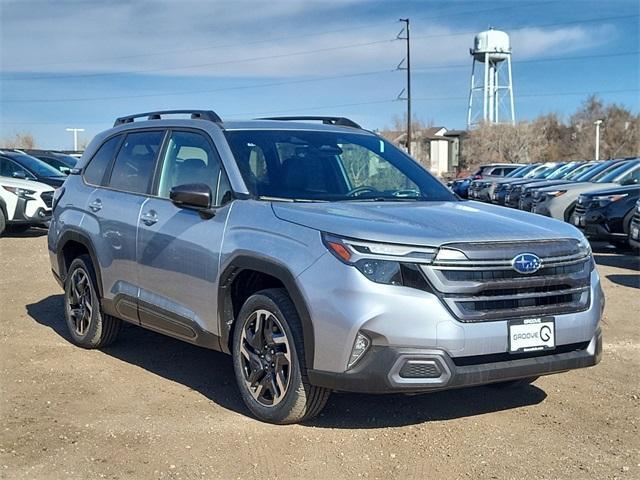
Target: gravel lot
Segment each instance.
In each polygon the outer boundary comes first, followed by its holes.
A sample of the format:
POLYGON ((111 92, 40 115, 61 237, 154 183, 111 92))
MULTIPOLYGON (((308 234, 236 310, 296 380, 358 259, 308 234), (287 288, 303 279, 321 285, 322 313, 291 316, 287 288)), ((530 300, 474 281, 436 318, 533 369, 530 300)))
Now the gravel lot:
POLYGON ((250 419, 235 387, 230 358, 131 326, 125 329, 116 345, 102 351, 85 351, 70 344, 64 323, 61 291, 50 273, 44 231, 0 239, 0 419, 0 478, 70 479, 103 478, 113 479, 278 478, 474 478, 571 478, 640 478, 640 258, 629 253, 622 256, 604 246, 595 249, 607 299, 603 328, 605 339, 604 359, 597 367, 543 378, 531 386, 509 392, 478 388, 416 396, 377 396, 334 394, 321 417, 305 425, 271 426, 250 419))

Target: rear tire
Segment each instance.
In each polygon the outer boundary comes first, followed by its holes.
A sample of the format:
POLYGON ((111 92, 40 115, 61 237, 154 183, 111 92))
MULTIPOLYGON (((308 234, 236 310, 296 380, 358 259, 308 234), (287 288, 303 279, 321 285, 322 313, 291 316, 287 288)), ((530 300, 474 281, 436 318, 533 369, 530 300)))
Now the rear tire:
POLYGON ((331 390, 311 385, 308 380, 304 354, 303 334, 300 319, 293 303, 284 289, 268 289, 260 291, 248 298, 239 312, 234 329, 232 357, 236 379, 243 400, 254 416, 263 421, 276 424, 288 424, 300 422, 311 418, 320 413, 328 399, 331 390))
POLYGON ((67 324, 72 340, 76 345, 89 349, 105 347, 114 342, 118 335, 122 324, 121 320, 101 312, 95 271, 91 259, 88 255, 80 255, 72 261, 65 279, 65 315, 67 324))
POLYGON ((509 389, 520 388, 531 384, 536 381, 539 377, 530 377, 521 379, 502 382, 488 384, 489 387, 497 389, 509 389))

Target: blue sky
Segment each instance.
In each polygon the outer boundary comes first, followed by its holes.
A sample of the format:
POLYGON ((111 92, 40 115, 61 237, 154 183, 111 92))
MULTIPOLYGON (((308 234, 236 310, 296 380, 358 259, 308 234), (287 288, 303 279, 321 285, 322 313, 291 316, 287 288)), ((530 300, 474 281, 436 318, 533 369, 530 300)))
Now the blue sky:
POLYGON ((414 113, 421 120, 450 128, 464 128, 471 66, 469 51, 474 33, 490 26, 509 32, 512 42, 516 118, 523 121, 549 111, 568 116, 591 93, 598 93, 606 101, 622 104, 636 112, 640 111, 639 37, 640 5, 636 0, 580 1, 407 1, 327 0, 319 2, 300 0, 274 1, 63 1, 0 0, 0 140, 22 131, 32 132, 41 148, 71 148, 72 137, 65 127, 85 127, 85 138, 111 126, 116 116, 150 110, 180 108, 213 108, 224 118, 244 118, 280 114, 320 114, 349 116, 369 128, 383 128, 404 112, 405 103, 394 100, 404 87, 405 73, 393 70, 404 56, 404 42, 394 39, 400 30, 399 17, 411 18, 414 113))

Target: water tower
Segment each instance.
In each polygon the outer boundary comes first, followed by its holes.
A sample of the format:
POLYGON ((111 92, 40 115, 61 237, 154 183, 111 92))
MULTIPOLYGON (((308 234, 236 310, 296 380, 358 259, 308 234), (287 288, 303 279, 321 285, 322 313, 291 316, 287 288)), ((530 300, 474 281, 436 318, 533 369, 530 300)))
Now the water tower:
POLYGON ((489 30, 478 33, 474 39, 474 47, 469 51, 473 58, 467 122, 469 129, 481 122, 498 123, 515 123, 512 79, 510 38, 507 33, 490 28, 489 30), (484 64, 484 71, 481 78, 476 79, 476 63, 484 64))

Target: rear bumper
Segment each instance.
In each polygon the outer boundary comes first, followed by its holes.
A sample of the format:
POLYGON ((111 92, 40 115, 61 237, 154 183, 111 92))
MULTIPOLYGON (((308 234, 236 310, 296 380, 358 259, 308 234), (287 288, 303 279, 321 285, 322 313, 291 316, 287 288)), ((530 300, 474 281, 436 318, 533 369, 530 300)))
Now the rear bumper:
POLYGON ((488 355, 469 358, 463 357, 452 358, 443 350, 388 347, 373 347, 354 368, 346 372, 338 373, 314 370, 308 370, 309 381, 315 385, 342 391, 369 393, 419 393, 480 385, 546 375, 593 366, 600 362, 602 353, 602 335, 599 327, 589 344, 556 347, 557 353, 539 354, 535 356, 514 356, 503 360, 503 355, 488 355))

